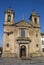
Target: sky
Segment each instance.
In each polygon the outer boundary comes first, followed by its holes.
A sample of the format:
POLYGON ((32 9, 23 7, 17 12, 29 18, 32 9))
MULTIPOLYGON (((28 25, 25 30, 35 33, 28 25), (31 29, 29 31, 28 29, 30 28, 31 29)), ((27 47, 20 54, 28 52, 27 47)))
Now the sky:
POLYGON ((4 29, 3 25, 4 21, 4 12, 10 7, 13 9, 15 14, 14 21, 17 22, 23 18, 24 15, 24 19, 29 22, 29 18, 34 8, 35 12, 37 12, 39 14, 40 18, 40 23, 41 29, 40 30, 43 34, 44 32, 44 0, 0 0, 0 46, 4 45, 3 44, 3 35, 4 29))

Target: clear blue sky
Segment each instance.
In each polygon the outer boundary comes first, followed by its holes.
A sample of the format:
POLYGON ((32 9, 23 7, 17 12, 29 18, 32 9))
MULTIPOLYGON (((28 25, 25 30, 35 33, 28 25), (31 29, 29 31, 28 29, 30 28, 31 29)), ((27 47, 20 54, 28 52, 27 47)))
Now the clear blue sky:
POLYGON ((14 20, 17 21, 21 20, 24 14, 24 18, 29 22, 29 20, 28 19, 33 9, 35 9, 35 10, 40 16, 40 20, 41 32, 44 32, 44 0, 0 0, 0 46, 2 46, 3 40, 3 31, 4 27, 3 29, 4 17, 4 12, 7 8, 8 10, 8 7, 10 7, 14 10, 15 14, 14 20))

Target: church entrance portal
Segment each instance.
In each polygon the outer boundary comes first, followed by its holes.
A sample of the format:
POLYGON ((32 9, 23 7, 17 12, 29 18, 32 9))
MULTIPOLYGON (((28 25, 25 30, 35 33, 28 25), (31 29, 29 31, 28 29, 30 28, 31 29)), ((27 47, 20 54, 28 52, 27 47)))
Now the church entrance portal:
POLYGON ((22 45, 20 48, 20 57, 22 58, 26 57, 26 46, 22 45))

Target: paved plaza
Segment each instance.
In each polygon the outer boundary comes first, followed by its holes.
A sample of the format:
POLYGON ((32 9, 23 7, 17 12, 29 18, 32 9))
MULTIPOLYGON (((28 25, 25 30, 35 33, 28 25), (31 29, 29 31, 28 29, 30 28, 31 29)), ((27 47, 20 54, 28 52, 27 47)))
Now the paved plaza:
POLYGON ((4 58, 0 57, 0 65, 44 65, 44 57, 40 57, 32 58, 25 60, 12 58, 4 58))

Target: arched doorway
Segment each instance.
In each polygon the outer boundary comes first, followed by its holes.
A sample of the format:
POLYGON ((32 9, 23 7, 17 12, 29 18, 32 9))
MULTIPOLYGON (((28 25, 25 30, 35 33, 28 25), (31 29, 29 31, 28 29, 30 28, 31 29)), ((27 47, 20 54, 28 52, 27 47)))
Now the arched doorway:
POLYGON ((20 48, 20 57, 22 58, 26 57, 26 46, 22 45, 20 48))

